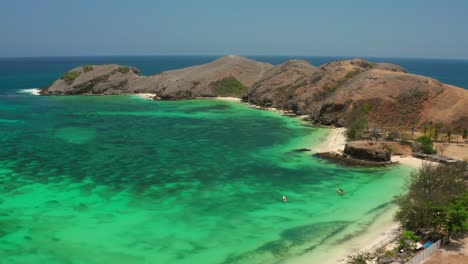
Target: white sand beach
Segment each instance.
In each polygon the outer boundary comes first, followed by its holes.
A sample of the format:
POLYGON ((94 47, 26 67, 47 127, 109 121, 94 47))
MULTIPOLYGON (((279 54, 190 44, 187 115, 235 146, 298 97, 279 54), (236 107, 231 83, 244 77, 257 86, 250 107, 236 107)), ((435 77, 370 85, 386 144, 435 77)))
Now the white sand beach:
POLYGON ((385 245, 398 235, 399 231, 399 224, 393 221, 392 218, 395 211, 395 208, 389 210, 379 217, 371 224, 367 228, 365 232, 356 236, 350 238, 345 241, 335 245, 334 242, 326 242, 317 249, 321 249, 323 246, 323 250, 317 250, 322 253, 317 254, 315 251, 313 258, 307 254, 292 259, 287 263, 296 264, 306 264, 313 263, 330 264, 345 263, 346 258, 350 255, 360 252, 371 252, 385 245), (329 252, 331 248, 333 252, 329 252))
POLYGON ((346 128, 332 128, 324 141, 317 146, 312 147, 312 150, 317 153, 320 152, 332 152, 330 151, 338 152, 342 152, 344 149, 346 142, 346 128))
POLYGON ((424 160, 420 159, 410 156, 395 156, 395 155, 391 157, 391 160, 394 162, 398 162, 401 164, 417 169, 419 168, 425 163, 437 164, 437 162, 429 161, 424 160))
MULTIPOLYGON (((330 257, 330 252, 324 252, 323 257, 318 259, 315 256, 313 261, 306 255, 292 261, 292 263, 317 263, 318 260, 321 263, 344 263, 348 255, 360 252, 368 252, 373 251, 385 245, 397 235, 399 231, 399 224, 393 220, 393 216, 394 210, 390 210, 378 218, 370 225, 364 234, 352 238, 334 247, 334 253, 333 257, 330 257)), ((346 128, 332 128, 327 136, 322 143, 312 148, 313 152, 343 152, 346 142, 346 128)), ((409 156, 399 157, 401 156, 392 156, 392 161, 417 169, 426 161, 409 156)))
MULTIPOLYGON (((243 101, 239 98, 233 97, 215 97, 214 99, 227 101, 236 102, 240 102, 243 101)), ((206 99, 205 97, 204 99, 206 99)))

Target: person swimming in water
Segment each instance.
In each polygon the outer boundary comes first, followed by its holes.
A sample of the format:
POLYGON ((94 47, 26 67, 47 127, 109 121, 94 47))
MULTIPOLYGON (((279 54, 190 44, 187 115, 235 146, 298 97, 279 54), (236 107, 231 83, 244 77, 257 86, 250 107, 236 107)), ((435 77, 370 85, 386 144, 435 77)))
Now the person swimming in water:
POLYGON ((287 202, 287 198, 284 194, 282 197, 283 202, 287 202))
POLYGON ((338 190, 337 188, 337 192, 341 195, 344 195, 345 193, 343 189, 339 188, 338 190))

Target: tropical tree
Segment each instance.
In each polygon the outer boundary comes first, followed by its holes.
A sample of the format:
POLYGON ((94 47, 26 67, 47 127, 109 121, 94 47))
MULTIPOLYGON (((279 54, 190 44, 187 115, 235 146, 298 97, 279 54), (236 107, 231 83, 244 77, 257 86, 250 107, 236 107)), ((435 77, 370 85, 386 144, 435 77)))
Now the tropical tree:
POLYGON ((467 186, 468 178, 467 163, 463 162, 456 165, 435 165, 426 163, 417 171, 411 174, 406 185, 407 189, 406 193, 395 197, 395 202, 398 206, 398 210, 395 217, 402 225, 406 230, 410 230, 416 232, 426 232, 446 233, 450 234, 453 231, 464 230, 468 230, 468 190, 467 186))
POLYGON ((424 135, 415 140, 418 144, 422 152, 428 154, 435 154, 436 152, 433 148, 433 142, 430 136, 424 135))

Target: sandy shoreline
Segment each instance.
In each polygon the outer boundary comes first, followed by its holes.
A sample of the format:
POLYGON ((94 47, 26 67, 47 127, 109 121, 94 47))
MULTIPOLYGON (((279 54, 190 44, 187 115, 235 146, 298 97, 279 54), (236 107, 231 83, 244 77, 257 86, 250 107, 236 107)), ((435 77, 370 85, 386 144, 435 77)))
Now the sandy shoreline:
MULTIPOLYGON (((199 98, 194 98, 197 99, 205 99, 203 100, 209 99, 213 99, 226 101, 235 102, 241 102, 241 100, 240 98, 232 97, 201 97, 199 98)), ((144 99, 153 100, 157 96, 156 94, 148 93, 136 93, 138 94, 133 94, 144 99)))
POLYGON ((343 152, 346 142, 346 128, 331 128, 328 135, 327 136, 319 145, 316 145, 311 148, 314 152, 318 153, 319 152, 343 152))
MULTIPOLYGON (((350 239, 342 244, 336 246, 336 251, 334 250, 334 255, 323 253, 322 260, 319 255, 321 263, 344 263, 344 262, 348 255, 360 252, 371 252, 386 244, 387 243, 398 234, 400 225, 393 220, 393 216, 394 210, 390 210, 377 219, 374 223, 371 224, 364 234, 358 236, 350 239)), ((311 148, 313 152, 343 152, 346 142, 346 128, 332 128, 326 138, 318 145, 314 146, 311 148)), ((403 165, 416 169, 420 167, 426 161, 408 156, 403 157, 397 156, 392 156, 392 161, 396 161, 403 165)), ((292 261, 294 263, 312 263, 318 260, 315 257, 313 262, 306 255, 297 259, 299 261, 292 261)))
MULTIPOLYGON (((214 97, 213 99, 228 101, 235 102, 241 102, 242 100, 242 99, 234 97, 214 97)), ((207 98, 202 98, 205 99, 207 98)))

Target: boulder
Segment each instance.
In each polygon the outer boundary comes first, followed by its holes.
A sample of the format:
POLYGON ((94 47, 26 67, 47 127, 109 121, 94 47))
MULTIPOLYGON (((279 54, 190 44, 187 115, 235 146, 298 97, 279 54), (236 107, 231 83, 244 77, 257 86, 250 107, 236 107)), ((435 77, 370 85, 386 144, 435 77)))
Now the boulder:
POLYGON ((382 144, 373 142, 361 141, 354 141, 346 144, 344 151, 344 153, 354 158, 372 161, 381 162, 385 162, 390 161, 391 157, 389 149, 382 144))
POLYGON ((301 148, 299 149, 295 149, 294 152, 307 152, 312 150, 308 148, 301 148))

